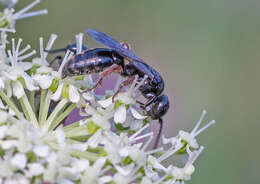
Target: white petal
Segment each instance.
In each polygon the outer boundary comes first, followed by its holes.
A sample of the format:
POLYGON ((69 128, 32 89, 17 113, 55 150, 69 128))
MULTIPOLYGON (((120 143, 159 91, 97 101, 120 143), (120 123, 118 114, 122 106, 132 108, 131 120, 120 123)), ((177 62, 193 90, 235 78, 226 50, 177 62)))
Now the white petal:
POLYGON ((95 148, 98 146, 102 139, 102 135, 101 134, 102 132, 100 128, 97 132, 88 139, 87 143, 90 147, 95 148))
POLYGON ((95 98, 92 92, 85 92, 87 93, 83 93, 82 95, 85 100, 91 101, 95 99, 95 98))
POLYGON ((76 103, 79 102, 80 98, 79 93, 77 89, 77 88, 72 85, 70 85, 69 88, 69 96, 70 100, 72 103, 76 103))
POLYGON ((38 73, 43 73, 44 74, 52 72, 53 69, 49 67, 45 66, 42 66, 35 71, 38 73))
POLYGON ((8 127, 6 126, 0 126, 0 139, 3 139, 4 138, 6 133, 8 129, 8 127))
POLYGON ((93 168, 96 172, 100 172, 100 171, 104 165, 106 161, 106 158, 102 157, 103 158, 100 158, 94 163, 93 168))
POLYGON ((86 143, 74 143, 76 144, 72 144, 72 148, 76 150, 82 151, 83 152, 87 150, 88 146, 86 143))
POLYGON ((101 106, 105 108, 109 107, 112 103, 112 97, 109 98, 104 100, 99 100, 98 102, 101 106))
POLYGON ((90 165, 88 160, 82 159, 78 160, 78 159, 72 162, 72 167, 78 171, 79 172, 83 172, 86 168, 90 167, 88 166, 90 165))
POLYGON ((123 93, 119 93, 115 98, 115 100, 119 99, 121 101, 125 104, 134 104, 135 102, 134 98, 127 92, 123 93))
POLYGON ((18 66, 22 67, 24 71, 26 71, 30 69, 33 65, 31 62, 18 62, 18 64, 17 62, 18 66))
POLYGON ((130 110, 132 114, 134 117, 135 118, 141 120, 145 119, 146 118, 148 117, 146 116, 144 116, 140 114, 137 110, 131 107, 130 106, 130 110))
POLYGON ((7 95, 9 98, 12 96, 12 88, 10 83, 8 83, 10 82, 6 83, 6 87, 7 95))
POLYGON ((49 152, 49 147, 45 145, 37 145, 33 148, 33 152, 40 157, 44 157, 48 156, 49 152))
POLYGON ((47 75, 43 75, 37 74, 33 76, 33 79, 39 84, 42 89, 48 89, 52 83, 53 77, 54 76, 47 75))
POLYGON ((192 175, 195 170, 195 167, 192 165, 190 165, 186 168, 185 173, 187 175, 192 175))
POLYGON ((35 57, 37 58, 33 58, 32 61, 33 64, 41 65, 42 63, 41 64, 42 59, 39 57, 35 57))
POLYGON ((8 140, 6 141, 0 142, 1 145, 4 150, 6 150, 16 146, 17 145, 17 141, 15 140, 8 140))
POLYGON ((5 122, 7 120, 8 116, 7 112, 4 111, 0 111, 0 123, 5 122))
POLYGON ((4 105, 1 99, 0 100, 0 109, 7 109, 7 106, 4 105))
POLYGON ((121 157, 127 157, 129 154, 128 148, 124 147, 123 148, 119 150, 119 153, 121 157))
POLYGON ((44 172, 44 168, 41 164, 37 163, 30 163, 32 164, 28 164, 29 172, 32 176, 37 176, 43 173, 44 172))
POLYGON ((191 147, 196 149, 196 148, 200 147, 199 146, 194 136, 192 136, 194 135, 187 132, 181 130, 180 132, 179 130, 179 135, 181 138, 182 139, 186 141, 191 147))
POLYGON ((61 178, 58 182, 58 183, 67 184, 73 184, 75 183, 69 180, 70 179, 61 178))
POLYGON ((110 183, 108 182, 112 181, 113 177, 112 179, 112 176, 103 176, 99 178, 99 183, 103 183, 101 184, 106 183, 110 183))
POLYGON ((14 96, 15 96, 19 99, 20 98, 25 94, 24 89, 21 83, 19 83, 21 82, 17 80, 13 82, 13 92, 14 96))
POLYGON ((27 159, 25 155, 20 153, 17 153, 11 160, 11 164, 16 167, 20 169, 21 169, 25 168, 27 161, 27 159))
POLYGON ((119 173, 123 175, 123 176, 127 176, 132 171, 134 167, 134 163, 130 163, 132 164, 124 166, 115 165, 115 167, 119 173))
POLYGON ((58 101, 60 98, 62 92, 63 84, 60 84, 57 89, 55 93, 51 95, 51 97, 50 98, 55 101, 58 101))
POLYGON ((66 137, 64 131, 60 128, 56 130, 55 133, 57 141, 60 145, 66 144, 65 143, 65 141, 66 137))
POLYGON ((34 85, 34 82, 30 76, 26 73, 24 73, 23 76, 25 83, 27 89, 31 91, 38 90, 39 88, 38 87, 34 85))
POLYGON ((116 111, 114 115, 114 122, 117 123, 124 123, 126 119, 126 109, 125 105, 121 105, 116 111))
POLYGON ((9 106, 8 111, 8 113, 13 116, 17 115, 16 114, 9 106))
POLYGON ((3 89, 5 86, 2 76, 0 79, 0 89, 3 89))
POLYGON ((4 74, 3 75, 12 80, 16 80, 19 74, 20 73, 15 70, 14 70, 12 71, 9 73, 10 72, 0 71, 4 74))

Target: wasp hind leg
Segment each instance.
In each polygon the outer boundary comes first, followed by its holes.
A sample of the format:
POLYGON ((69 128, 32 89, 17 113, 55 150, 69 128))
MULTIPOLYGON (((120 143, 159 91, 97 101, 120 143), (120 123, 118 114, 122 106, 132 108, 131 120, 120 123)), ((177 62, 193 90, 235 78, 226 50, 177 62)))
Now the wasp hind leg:
POLYGON ((50 61, 49 65, 52 66, 53 66, 54 63, 58 62, 59 64, 60 65, 63 59, 63 57, 61 56, 57 56, 52 60, 50 61))
POLYGON ((88 92, 88 91, 95 90, 97 87, 102 86, 102 82, 104 78, 105 78, 113 73, 120 73, 122 69, 122 67, 117 65, 112 65, 112 66, 103 71, 100 75, 101 75, 101 76, 98 81, 92 88, 82 91, 81 93, 88 92))
POLYGON ((115 93, 112 98, 112 102, 114 102, 114 99, 118 93, 122 90, 122 88, 131 84, 132 84, 135 79, 135 76, 134 75, 130 77, 121 83, 118 89, 115 93))

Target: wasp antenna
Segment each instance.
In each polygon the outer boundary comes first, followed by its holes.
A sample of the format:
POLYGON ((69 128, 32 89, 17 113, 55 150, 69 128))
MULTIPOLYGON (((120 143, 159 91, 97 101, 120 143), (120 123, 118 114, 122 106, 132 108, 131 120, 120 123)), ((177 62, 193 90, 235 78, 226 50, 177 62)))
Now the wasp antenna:
POLYGON ((155 142, 153 148, 154 149, 157 147, 160 139, 163 127, 163 121, 160 117, 158 121, 160 125, 160 126, 158 134, 157 134, 155 142))

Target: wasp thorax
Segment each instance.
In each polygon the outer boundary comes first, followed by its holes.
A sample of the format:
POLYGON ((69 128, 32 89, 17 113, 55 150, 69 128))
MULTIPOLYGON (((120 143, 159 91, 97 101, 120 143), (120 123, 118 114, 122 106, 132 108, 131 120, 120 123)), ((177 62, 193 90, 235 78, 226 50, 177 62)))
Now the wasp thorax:
POLYGON ((123 57, 116 52, 114 51, 112 51, 112 56, 113 60, 115 63, 116 64, 121 65, 123 63, 124 59, 123 57))

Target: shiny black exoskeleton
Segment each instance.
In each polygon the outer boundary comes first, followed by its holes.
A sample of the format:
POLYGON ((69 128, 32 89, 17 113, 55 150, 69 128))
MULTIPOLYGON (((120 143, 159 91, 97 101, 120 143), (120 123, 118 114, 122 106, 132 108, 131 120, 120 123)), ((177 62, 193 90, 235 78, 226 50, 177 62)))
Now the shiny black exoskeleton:
POLYGON ((63 78, 69 76, 81 75, 88 74, 99 73, 103 71, 109 67, 115 64, 120 66, 123 65, 124 61, 123 57, 118 54, 118 53, 111 49, 103 48, 97 48, 95 49, 87 50, 81 53, 74 56, 67 62, 65 67, 63 68, 62 75, 63 78))
MULTIPOLYGON (((139 102, 147 115, 154 119, 158 119, 160 124, 160 128, 154 147, 156 147, 158 143, 161 134, 163 123, 163 121, 161 117, 165 115, 169 108, 169 101, 167 96, 162 93, 164 89, 164 82, 160 74, 150 66, 143 61, 139 58, 125 45, 118 42, 111 37, 101 32, 96 31, 88 28, 87 32, 94 40, 110 48, 105 48, 87 49, 87 46, 82 47, 83 52, 80 54, 76 54, 68 61, 63 69, 62 74, 63 77, 103 72, 104 73, 104 77, 115 70, 111 69, 112 65, 116 65, 121 67, 120 74, 123 76, 128 77, 128 81, 124 81, 120 87, 127 85, 132 82, 133 76, 138 75, 140 82, 146 75, 147 77, 144 82, 139 88, 139 89, 142 94, 148 101, 144 103, 139 102), (129 61, 126 65, 124 59, 126 59, 129 61)), ((70 44, 66 48, 53 50, 48 52, 52 53, 61 51, 65 51, 69 50, 76 53, 76 44, 70 44)))

